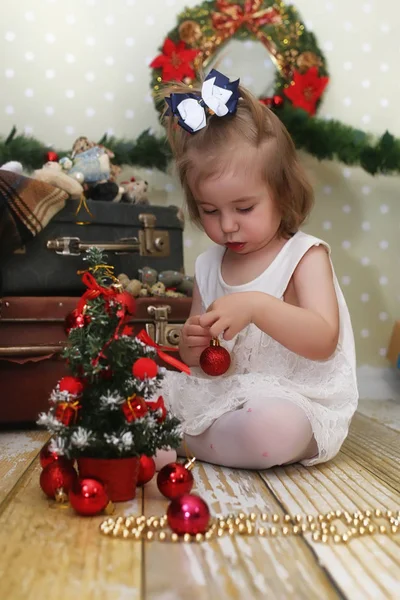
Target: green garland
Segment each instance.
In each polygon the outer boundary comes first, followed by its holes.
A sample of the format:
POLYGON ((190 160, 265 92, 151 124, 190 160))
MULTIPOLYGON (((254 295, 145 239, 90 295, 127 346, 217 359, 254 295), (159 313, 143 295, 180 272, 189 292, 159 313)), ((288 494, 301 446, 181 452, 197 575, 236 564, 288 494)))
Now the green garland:
MULTIPOLYGON (((336 160, 350 166, 360 166, 371 175, 400 173, 400 140, 387 132, 379 138, 335 120, 327 120, 310 115, 318 109, 328 77, 326 61, 313 33, 308 31, 295 8, 273 0, 206 0, 194 8, 187 8, 177 17, 177 24, 168 34, 161 49, 161 53, 152 63, 152 89, 156 92, 162 82, 168 81, 166 65, 170 68, 180 50, 195 52, 196 59, 186 60, 185 69, 193 70, 193 78, 181 75, 189 83, 195 80, 199 69, 205 68, 227 42, 233 38, 243 41, 250 39, 262 42, 277 66, 274 97, 261 99, 275 111, 289 131, 297 147, 306 151, 319 160, 336 160), (312 68, 315 72, 313 80, 314 90, 313 106, 304 101, 301 85, 307 85, 306 79, 312 68), (166 42, 175 45, 174 58, 166 52, 166 42), (273 19, 263 19, 263 14, 273 15, 273 19), (242 19, 247 10, 247 20, 242 19), (299 91, 294 95, 297 84, 299 91)), ((164 136, 157 136, 146 130, 134 140, 121 139, 105 136, 99 141, 115 153, 114 164, 123 164, 166 171, 172 157, 170 149, 164 136)), ((17 135, 15 126, 7 138, 0 138, 0 166, 9 160, 20 161, 26 169, 37 169, 42 167, 49 148, 31 136, 17 135)), ((55 149, 60 158, 70 152, 55 149)), ((156 104, 159 111, 161 106, 156 104)))
MULTIPOLYGON (((320 160, 336 160, 350 166, 360 166, 371 175, 400 173, 400 140, 387 132, 377 140, 361 131, 336 121, 328 121, 316 118, 310 119, 305 111, 286 106, 279 110, 279 116, 290 132, 298 149, 302 149, 320 160)), ((135 166, 145 168, 155 168, 165 172, 171 160, 171 152, 165 137, 157 137, 146 130, 135 140, 129 140, 103 137, 101 141, 115 153, 114 164, 135 166)), ((41 168, 45 160, 46 152, 50 149, 41 142, 31 137, 18 134, 13 141, 7 144, 0 137, 0 165, 12 159, 21 162, 27 170, 41 168)), ((57 151, 60 158, 69 153, 65 151, 57 151)))
MULTIPOLYGON (((132 165, 147 168, 156 168, 165 172, 171 159, 171 153, 165 137, 159 137, 151 134, 149 130, 145 130, 134 140, 118 139, 114 137, 109 138, 105 135, 99 141, 116 154, 112 162, 118 165, 132 165)), ((51 149, 43 143, 30 136, 28 137, 22 134, 17 135, 15 126, 9 136, 5 139, 0 136, 0 166, 9 161, 20 161, 26 170, 40 169, 46 161, 46 153, 51 149)), ((54 148, 60 158, 68 155, 72 152, 54 148)))

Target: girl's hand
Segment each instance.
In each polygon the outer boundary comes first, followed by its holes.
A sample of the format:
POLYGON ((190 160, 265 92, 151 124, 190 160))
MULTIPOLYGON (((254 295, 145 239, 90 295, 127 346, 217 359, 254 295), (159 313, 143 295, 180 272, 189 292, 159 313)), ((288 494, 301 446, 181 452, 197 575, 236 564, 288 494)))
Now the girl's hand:
POLYGON ((180 353, 183 360, 190 366, 194 366, 198 365, 200 356, 204 349, 209 346, 211 339, 210 329, 200 325, 200 316, 190 316, 182 328, 180 344, 180 353))
POLYGON ((237 334, 252 322, 254 299, 254 293, 250 292, 243 292, 221 297, 211 304, 206 313, 201 316, 199 320, 200 325, 204 328, 209 328, 209 332, 212 337, 217 337, 222 334, 224 339, 228 341, 233 339, 237 334))

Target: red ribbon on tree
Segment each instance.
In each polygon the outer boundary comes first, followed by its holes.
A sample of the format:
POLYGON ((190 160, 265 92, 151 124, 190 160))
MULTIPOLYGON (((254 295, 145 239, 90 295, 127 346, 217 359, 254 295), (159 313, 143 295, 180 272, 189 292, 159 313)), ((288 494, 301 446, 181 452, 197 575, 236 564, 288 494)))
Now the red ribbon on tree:
POLYGON ((136 304, 134 299, 129 293, 121 291, 112 287, 107 288, 100 285, 95 278, 89 271, 85 271, 82 276, 82 281, 88 288, 79 301, 77 308, 78 313, 83 313, 85 305, 88 300, 92 300, 102 295, 106 299, 113 299, 123 307, 117 311, 117 315, 119 322, 114 333, 108 341, 104 345, 97 357, 92 360, 92 365, 96 366, 101 358, 105 358, 104 352, 114 339, 118 339, 120 329, 123 325, 127 313, 133 315, 135 311, 136 304))
POLYGON ((165 346, 158 345, 148 334, 145 330, 143 330, 135 337, 144 343, 149 346, 155 348, 160 359, 166 363, 189 375, 191 374, 188 366, 182 362, 166 353, 165 351, 177 351, 177 349, 165 346))
POLYGON ((77 306, 77 310, 82 314, 87 300, 91 300, 101 296, 105 298, 113 298, 120 292, 112 288, 106 288, 100 285, 95 278, 89 271, 85 271, 82 276, 82 281, 87 288, 88 288, 81 298, 77 306))
POLYGON ((162 396, 159 396, 159 397, 156 402, 146 402, 148 409, 153 412, 160 410, 161 410, 161 416, 157 419, 159 423, 163 422, 165 420, 167 413, 167 409, 166 409, 164 400, 162 396))
POLYGON ((213 27, 229 36, 233 36, 236 31, 243 25, 253 31, 264 25, 280 23, 282 21, 282 17, 279 11, 272 7, 262 9, 263 0, 246 0, 243 6, 237 4, 233 4, 226 0, 217 0, 217 9, 219 12, 212 13, 212 19, 213 27))
POLYGON ((68 427, 72 422, 76 423, 77 418, 80 407, 79 402, 75 401, 76 402, 61 402, 57 405, 55 413, 55 417, 62 423, 68 427))

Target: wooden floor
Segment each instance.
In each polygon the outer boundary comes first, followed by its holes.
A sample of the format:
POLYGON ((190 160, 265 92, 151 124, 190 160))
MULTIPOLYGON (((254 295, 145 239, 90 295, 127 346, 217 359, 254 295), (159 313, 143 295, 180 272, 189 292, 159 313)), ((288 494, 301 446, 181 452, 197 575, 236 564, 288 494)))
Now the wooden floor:
MULTIPOLYGON (((0 433, 0 596, 2 600, 112 600, 152 599, 157 600, 293 599, 322 600, 345 598, 357 600, 400 598, 400 534, 360 537, 346 545, 324 544, 313 541, 310 533, 289 537, 228 537, 200 544, 135 542, 109 538, 101 535, 98 527, 105 517, 84 518, 76 516, 70 508, 58 509, 42 494, 38 482, 40 470, 37 455, 48 436, 45 432, 0 433)), ((332 462, 307 469, 296 465, 260 473, 224 469, 198 464, 195 469, 196 492, 208 502, 214 514, 240 511, 315 514, 332 510, 400 509, 400 403, 379 401, 362 404, 352 424, 350 435, 339 455, 332 462)), ((152 481, 133 502, 117 505, 117 514, 163 514, 167 505, 152 481)))

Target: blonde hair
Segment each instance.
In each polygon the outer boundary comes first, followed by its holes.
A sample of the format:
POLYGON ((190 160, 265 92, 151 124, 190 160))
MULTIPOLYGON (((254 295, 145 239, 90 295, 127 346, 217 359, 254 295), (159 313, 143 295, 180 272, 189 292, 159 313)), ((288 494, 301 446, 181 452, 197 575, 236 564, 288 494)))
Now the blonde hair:
MULTIPOLYGON (((197 224, 201 225, 200 215, 194 194, 189 184, 188 174, 195 171, 199 177, 206 178, 217 175, 225 161, 229 160, 229 142, 240 140, 257 149, 261 154, 264 180, 271 191, 281 213, 280 235, 287 237, 295 233, 310 213, 314 202, 313 190, 299 161, 294 144, 286 128, 278 117, 247 90, 239 85, 240 97, 236 113, 222 117, 207 115, 207 126, 192 135, 177 124, 176 118, 166 117, 166 110, 163 116, 166 127, 167 137, 175 159, 179 176, 185 195, 190 218, 197 224), (204 157, 204 161, 199 160, 199 156, 204 157)), ((201 90, 201 85, 192 88, 181 83, 177 83, 162 90, 160 94, 163 98, 173 93, 192 93, 201 90)))

